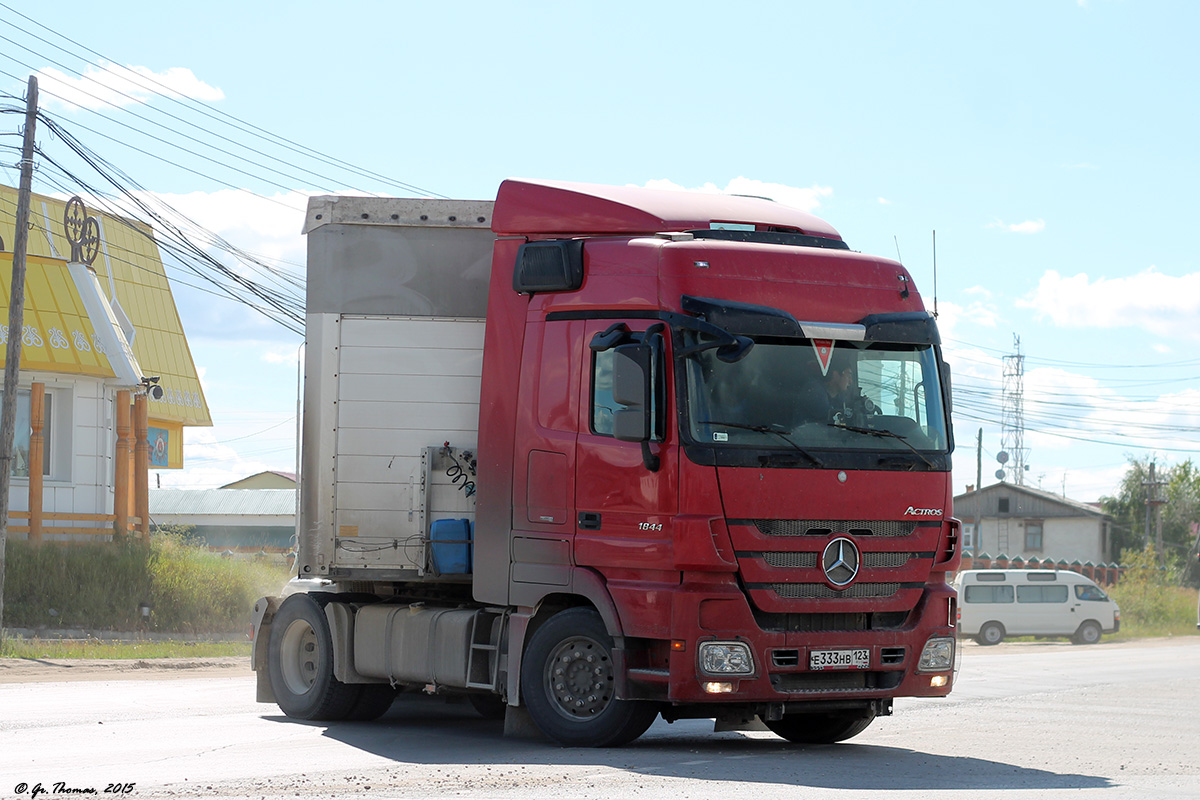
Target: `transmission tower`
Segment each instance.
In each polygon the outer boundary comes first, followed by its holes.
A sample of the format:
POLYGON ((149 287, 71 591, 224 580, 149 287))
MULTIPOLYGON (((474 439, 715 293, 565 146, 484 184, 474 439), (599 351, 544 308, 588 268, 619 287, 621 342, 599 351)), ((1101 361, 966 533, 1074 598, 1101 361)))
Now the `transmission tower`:
POLYGON ((1023 442, 1024 430, 1023 403, 1023 356, 1020 349, 1020 337, 1014 333, 1014 354, 1003 357, 1002 420, 1002 449, 1008 456, 1004 469, 1008 471, 1010 481, 1018 485, 1024 485, 1028 454, 1023 442))

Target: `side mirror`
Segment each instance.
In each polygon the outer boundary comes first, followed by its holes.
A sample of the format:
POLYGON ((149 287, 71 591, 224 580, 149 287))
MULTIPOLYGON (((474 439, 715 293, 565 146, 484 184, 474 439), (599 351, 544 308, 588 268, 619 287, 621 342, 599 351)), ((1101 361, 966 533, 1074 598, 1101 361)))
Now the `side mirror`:
POLYGON ((648 344, 638 343, 617 346, 614 350, 613 365, 613 400, 622 407, 614 413, 613 437, 621 441, 644 442, 649 440, 652 427, 651 406, 650 401, 652 389, 651 380, 652 349, 648 344))

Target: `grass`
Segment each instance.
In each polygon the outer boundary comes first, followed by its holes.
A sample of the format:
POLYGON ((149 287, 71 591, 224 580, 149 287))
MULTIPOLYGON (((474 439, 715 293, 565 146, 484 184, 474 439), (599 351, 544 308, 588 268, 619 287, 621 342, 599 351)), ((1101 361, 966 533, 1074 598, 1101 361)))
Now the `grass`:
POLYGON ((228 559, 187 543, 174 535, 153 535, 149 542, 100 543, 68 547, 9 540, 7 549, 3 624, 7 627, 166 632, 186 634, 243 633, 248 629, 253 602, 261 596, 278 593, 289 575, 282 561, 228 559), (138 610, 143 602, 150 606, 149 620, 144 620, 138 610))
POLYGON ((0 658, 41 659, 107 659, 130 660, 165 658, 207 658, 233 656, 250 656, 249 642, 114 641, 94 640, 15 639, 5 637, 0 639, 0 658))

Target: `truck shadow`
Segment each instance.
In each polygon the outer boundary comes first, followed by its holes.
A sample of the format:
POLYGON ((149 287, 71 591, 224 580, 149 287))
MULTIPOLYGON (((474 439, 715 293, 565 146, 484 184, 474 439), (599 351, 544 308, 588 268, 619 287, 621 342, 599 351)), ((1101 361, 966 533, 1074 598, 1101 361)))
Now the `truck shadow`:
MULTIPOLYGON (((659 719, 638 741, 619 749, 561 748, 545 740, 504 737, 502 722, 481 719, 467 704, 451 705, 425 698, 401 698, 382 719, 369 723, 305 723, 275 715, 266 718, 284 724, 321 726, 324 736, 387 760, 402 769, 453 768, 454 772, 441 772, 445 779, 461 781, 463 788, 471 787, 473 767, 506 766, 580 767, 579 780, 586 780, 598 768, 652 777, 741 782, 827 789, 871 790, 1045 790, 1111 788, 1114 784, 1103 776, 1058 773, 980 758, 932 754, 891 746, 851 742, 834 745, 804 746, 790 744, 769 734, 713 733, 711 720, 689 720, 668 724, 659 719)), ((569 784, 573 777, 558 772, 558 779, 569 784)))

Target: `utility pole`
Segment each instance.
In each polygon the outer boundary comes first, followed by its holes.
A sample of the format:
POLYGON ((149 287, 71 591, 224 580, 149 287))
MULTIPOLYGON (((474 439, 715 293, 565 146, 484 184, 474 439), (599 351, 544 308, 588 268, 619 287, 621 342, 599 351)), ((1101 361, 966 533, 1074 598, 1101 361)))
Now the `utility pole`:
POLYGON ((1156 478, 1156 464, 1152 461, 1149 467, 1149 479, 1143 485, 1147 488, 1144 542, 1144 547, 1149 546, 1152 521, 1156 532, 1154 541, 1160 566, 1165 565, 1165 555, 1163 551, 1162 529, 1160 509, 1167 501, 1158 498, 1158 489, 1164 482, 1156 478))
POLYGON ((3 602, 8 524, 9 500, 13 456, 14 434, 24 309, 24 293, 35 138, 35 126, 38 103, 38 91, 36 77, 31 75, 28 82, 27 100, 18 199, 15 224, 9 316, 9 329, 4 376, 2 408, 0 412, 0 631, 3 631, 3 602))

